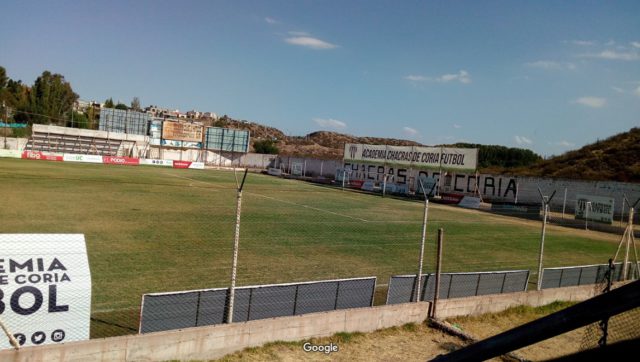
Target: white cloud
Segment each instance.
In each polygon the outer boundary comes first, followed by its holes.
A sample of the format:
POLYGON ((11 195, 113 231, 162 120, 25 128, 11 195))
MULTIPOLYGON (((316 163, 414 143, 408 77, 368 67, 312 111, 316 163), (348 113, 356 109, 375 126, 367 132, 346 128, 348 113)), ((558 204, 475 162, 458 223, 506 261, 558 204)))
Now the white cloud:
POLYGON ((277 24, 280 22, 278 21, 273 18, 269 17, 266 17, 264 18, 265 22, 266 22, 271 25, 277 24))
POLYGON ((640 48, 640 42, 634 42, 636 41, 632 42, 631 41, 630 45, 635 48, 640 48))
POLYGON ((610 86, 612 87, 610 88, 618 93, 622 94, 625 93, 625 90, 619 87, 614 86, 610 86))
POLYGON ((403 78, 413 82, 426 82, 433 81, 441 83, 446 83, 454 81, 457 81, 464 84, 467 84, 472 82, 470 74, 466 70, 461 70, 455 74, 445 74, 435 78, 425 76, 421 75, 408 75, 403 78))
POLYGON ((584 46, 590 46, 595 44, 595 42, 593 41, 579 40, 575 40, 571 42, 575 45, 584 46))
POLYGON ((471 83, 471 79, 470 76, 468 72, 464 70, 460 70, 457 74, 445 74, 436 79, 439 82, 448 83, 446 82, 454 81, 458 81, 465 84, 471 83))
POLYGON ((403 133, 407 136, 414 136, 418 135, 419 132, 415 129, 410 127, 405 127, 407 126, 403 127, 403 133))
POLYGON ((418 82, 429 81, 431 80, 431 78, 420 75, 408 75, 403 78, 410 81, 418 82))
POLYGON ((538 61, 525 63, 524 65, 528 67, 543 69, 548 70, 563 70, 561 69, 576 70, 576 65, 572 63, 566 62, 562 62, 543 60, 538 61))
POLYGON ((582 105, 593 108, 601 108, 605 106, 606 104, 606 99, 604 98, 597 97, 593 97, 587 96, 589 97, 583 97, 576 99, 573 103, 579 104, 582 105))
POLYGON ((462 127, 462 126, 457 124, 453 124, 453 127, 457 129, 463 128, 462 127))
POLYGON ((329 129, 336 129, 338 130, 343 129, 347 127, 347 123, 338 120, 329 118, 330 119, 314 118, 313 121, 321 127, 329 129))
POLYGON ((297 37, 286 38, 285 41, 290 44, 300 46, 307 47, 313 49, 319 50, 332 49, 337 47, 337 45, 324 41, 320 39, 308 36, 295 36, 297 37))
POLYGON ((620 52, 613 50, 605 50, 598 53, 593 53, 583 54, 579 57, 590 58, 602 59, 609 60, 614 60, 631 61, 640 60, 640 55, 636 52, 620 52))
POLYGON ((533 143, 532 140, 529 139, 523 136, 521 136, 515 135, 514 138, 517 144, 520 145, 530 145, 533 143))
POLYGON ((301 31, 289 31, 288 34, 294 36, 309 36, 309 33, 301 31))

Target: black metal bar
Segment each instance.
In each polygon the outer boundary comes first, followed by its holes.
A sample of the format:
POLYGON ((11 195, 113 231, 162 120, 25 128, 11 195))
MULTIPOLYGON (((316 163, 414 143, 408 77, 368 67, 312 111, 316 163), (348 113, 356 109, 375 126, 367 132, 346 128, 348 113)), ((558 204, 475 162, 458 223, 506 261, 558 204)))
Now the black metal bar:
POLYGON ((247 321, 251 321, 250 316, 252 303, 252 299, 253 293, 254 288, 250 288, 249 291, 248 312, 247 310, 247 321))
POLYGON ((200 307, 201 293, 203 292, 198 292, 197 295, 198 295, 197 299, 196 310, 196 315, 194 328, 198 326, 199 314, 200 307))
POLYGON ((640 306, 640 280, 618 288, 611 291, 534 321, 478 342, 467 347, 435 358, 431 361, 455 361, 486 360, 541 341, 575 329, 627 311, 640 306))
POLYGON ((337 284, 335 300, 334 305, 334 310, 337 310, 338 301, 339 295, 340 285, 340 281, 338 281, 337 284))
POLYGON ((242 192, 243 187, 245 182, 248 170, 249 169, 245 169, 244 175, 241 183, 239 188, 239 192, 242 192))
POLYGON ((296 315, 297 307, 298 294, 299 288, 299 284, 297 285, 296 286, 294 300, 293 315, 296 315))

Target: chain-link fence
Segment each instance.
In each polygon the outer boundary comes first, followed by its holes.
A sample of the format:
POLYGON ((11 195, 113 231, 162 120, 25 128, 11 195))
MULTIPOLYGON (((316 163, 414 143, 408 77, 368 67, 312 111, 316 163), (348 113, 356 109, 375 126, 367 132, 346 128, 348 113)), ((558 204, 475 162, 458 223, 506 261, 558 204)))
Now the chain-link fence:
MULTIPOLYGON (((208 170, 184 170, 146 166, 133 167, 0 159, 0 182, 3 186, 0 231, 4 233, 84 233, 91 274, 91 315, 90 336, 94 338, 138 333, 143 294, 230 287, 237 189, 233 172, 208 170)), ((417 275, 425 201, 376 195, 250 173, 243 192, 238 254, 237 287, 355 278, 374 276, 378 282, 374 294, 374 305, 386 304, 389 277, 393 275, 417 275)), ((436 229, 445 229, 442 272, 449 273, 507 270, 531 270, 529 288, 535 287, 540 237, 540 221, 530 221, 429 203, 423 274, 435 272, 436 229)), ((544 260, 545 267, 602 263, 615 253, 617 236, 550 227, 547 232, 544 260)))

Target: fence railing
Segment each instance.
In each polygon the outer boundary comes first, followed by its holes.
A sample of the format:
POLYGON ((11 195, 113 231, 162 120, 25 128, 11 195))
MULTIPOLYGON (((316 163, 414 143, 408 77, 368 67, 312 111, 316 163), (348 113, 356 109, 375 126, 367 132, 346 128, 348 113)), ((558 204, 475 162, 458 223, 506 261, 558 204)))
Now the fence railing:
MULTIPOLYGON (((514 271, 477 272, 465 273, 442 273, 440 279, 440 287, 439 298, 443 299, 516 292, 525 291, 529 276, 529 270, 518 270, 514 271)), ((391 276, 389 284, 389 289, 387 297, 387 304, 405 303, 414 300, 416 275, 391 276)), ((429 301, 434 300, 436 279, 436 274, 422 275, 420 301, 429 301)))
MULTIPOLYGON (((351 308, 372 307, 376 281, 375 277, 343 279, 298 283, 238 287, 235 291, 233 321, 238 322, 351 308)), ((229 306, 228 288, 217 288, 169 293, 156 293, 143 295, 139 332, 145 333, 192 327, 220 324, 225 322, 226 312, 229 306)))
MULTIPOLYGON (((605 279, 605 274, 608 269, 608 264, 598 264, 596 265, 573 266, 567 267, 545 268, 543 272, 541 289, 545 289, 602 283, 605 279)), ((612 278, 613 282, 622 280, 622 263, 616 263, 612 278)), ((629 263, 629 276, 634 279, 637 278, 638 269, 636 263, 629 263)))

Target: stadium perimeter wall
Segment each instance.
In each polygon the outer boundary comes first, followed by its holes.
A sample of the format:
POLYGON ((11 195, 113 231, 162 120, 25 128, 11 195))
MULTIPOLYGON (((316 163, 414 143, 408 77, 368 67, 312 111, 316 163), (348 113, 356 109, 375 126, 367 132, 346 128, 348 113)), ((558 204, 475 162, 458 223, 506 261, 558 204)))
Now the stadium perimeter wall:
MULTIPOLYGON (((332 335, 339 332, 366 332, 411 323, 420 323, 427 319, 430 306, 429 302, 421 302, 342 310, 205 327, 191 328, 183 330, 108 338, 39 347, 28 347, 18 351, 10 350, 0 351, 0 360, 9 362, 60 361, 102 361, 107 360, 130 361, 183 360, 215 359, 230 353, 276 341, 295 341, 332 335)), ((558 300, 569 301, 581 301, 596 295, 595 285, 589 285, 498 295, 442 300, 438 302, 437 317, 441 319, 461 315, 474 315, 500 311, 518 305, 541 306, 558 300)))

